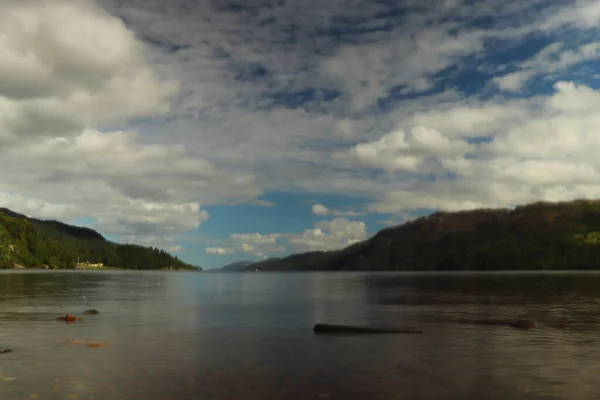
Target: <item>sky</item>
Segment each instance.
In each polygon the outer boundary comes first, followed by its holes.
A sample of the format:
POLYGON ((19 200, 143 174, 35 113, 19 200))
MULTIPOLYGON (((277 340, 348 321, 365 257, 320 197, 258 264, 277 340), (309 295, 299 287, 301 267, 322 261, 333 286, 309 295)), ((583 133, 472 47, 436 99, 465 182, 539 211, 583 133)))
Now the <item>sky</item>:
POLYGON ((258 260, 306 251, 338 249, 365 239, 387 226, 396 225, 436 210, 456 211, 485 207, 511 207, 529 202, 600 198, 600 29, 600 0, 328 0, 2 0, 0 16, 0 205, 30 216, 64 221, 97 229, 110 240, 159 247, 206 269, 241 260, 258 260))

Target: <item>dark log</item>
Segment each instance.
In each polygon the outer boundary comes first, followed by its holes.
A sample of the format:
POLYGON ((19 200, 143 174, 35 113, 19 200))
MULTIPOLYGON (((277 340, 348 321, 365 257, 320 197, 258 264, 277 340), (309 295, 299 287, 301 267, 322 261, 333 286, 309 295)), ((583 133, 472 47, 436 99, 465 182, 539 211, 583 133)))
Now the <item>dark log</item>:
POLYGON ((507 326, 512 328, 521 329, 527 330, 536 328, 537 326, 536 322, 532 320, 516 320, 494 319, 455 319, 451 320, 458 323, 476 325, 504 326, 507 326))
POLYGON ((394 328, 372 327, 365 327, 341 325, 326 324, 316 323, 313 329, 314 333, 321 334, 350 333, 370 333, 375 334, 392 333, 415 334, 420 334, 424 333, 421 330, 404 328, 405 329, 394 328))

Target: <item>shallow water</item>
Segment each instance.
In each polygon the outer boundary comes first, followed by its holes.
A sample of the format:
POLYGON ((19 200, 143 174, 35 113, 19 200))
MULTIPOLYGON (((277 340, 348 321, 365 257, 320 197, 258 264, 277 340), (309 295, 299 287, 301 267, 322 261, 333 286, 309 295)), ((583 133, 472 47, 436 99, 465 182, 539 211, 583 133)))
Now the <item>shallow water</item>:
POLYGON ((30 399, 141 399, 437 399, 600 399, 600 335, 600 273, 491 274, 226 273, 110 272, 106 271, 22 272, 0 272, 0 347, 12 348, 14 352, 0 355, 0 396, 1 400, 30 399), (423 335, 369 335, 315 336, 311 330, 314 322, 370 324, 421 328, 423 335), (510 320, 520 318, 536 319, 540 328, 528 331, 478 323, 486 319, 510 320), (100 314, 70 325, 54 318, 67 313, 80 313, 89 308, 100 309, 100 314), (67 340, 86 340, 110 345, 93 349, 67 340))

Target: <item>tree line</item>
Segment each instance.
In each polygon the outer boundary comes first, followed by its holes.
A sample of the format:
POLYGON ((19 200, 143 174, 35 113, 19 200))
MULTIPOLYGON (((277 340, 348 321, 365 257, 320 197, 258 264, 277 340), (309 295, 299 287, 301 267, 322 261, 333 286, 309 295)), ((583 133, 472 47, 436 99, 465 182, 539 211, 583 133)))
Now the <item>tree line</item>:
POLYGON ((0 268, 11 268, 17 264, 27 268, 43 267, 72 269, 76 267, 78 260, 82 262, 101 263, 107 266, 130 269, 151 270, 167 268, 195 270, 195 267, 182 261, 161 249, 130 244, 120 244, 108 241, 95 231, 87 228, 79 228, 56 221, 45 221, 28 218, 7 210, 0 210, 0 268))
POLYGON ((267 260, 253 264, 250 268, 262 270, 380 270, 443 271, 468 270, 486 271, 497 270, 563 270, 600 269, 600 201, 589 200, 558 203, 535 203, 517 207, 512 210, 503 209, 454 212, 438 212, 398 226, 384 229, 371 238, 338 251, 297 254, 280 259, 267 260))

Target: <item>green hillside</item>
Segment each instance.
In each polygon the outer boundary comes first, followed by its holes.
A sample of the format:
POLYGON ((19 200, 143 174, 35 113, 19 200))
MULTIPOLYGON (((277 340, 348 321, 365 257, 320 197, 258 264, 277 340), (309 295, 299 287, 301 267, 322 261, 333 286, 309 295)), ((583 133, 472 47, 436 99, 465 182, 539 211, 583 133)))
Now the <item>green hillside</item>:
POLYGON ((251 269, 270 270, 421 270, 429 271, 460 270, 511 270, 600 269, 600 201, 578 201, 559 203, 535 203, 513 209, 491 209, 456 212, 438 212, 396 227, 386 228, 367 240, 338 251, 297 254, 281 259, 268 260, 253 264, 251 269))
POLYGON ((55 221, 47 221, 30 218, 7 209, 0 208, 0 268, 12 268, 16 266, 22 266, 26 268, 37 268, 47 266, 51 268, 75 268, 78 260, 82 262, 87 262, 120 268, 153 270, 158 269, 174 269, 194 270, 198 268, 181 261, 164 251, 159 249, 127 244, 119 244, 108 241, 101 235, 92 229, 74 226, 55 221))

